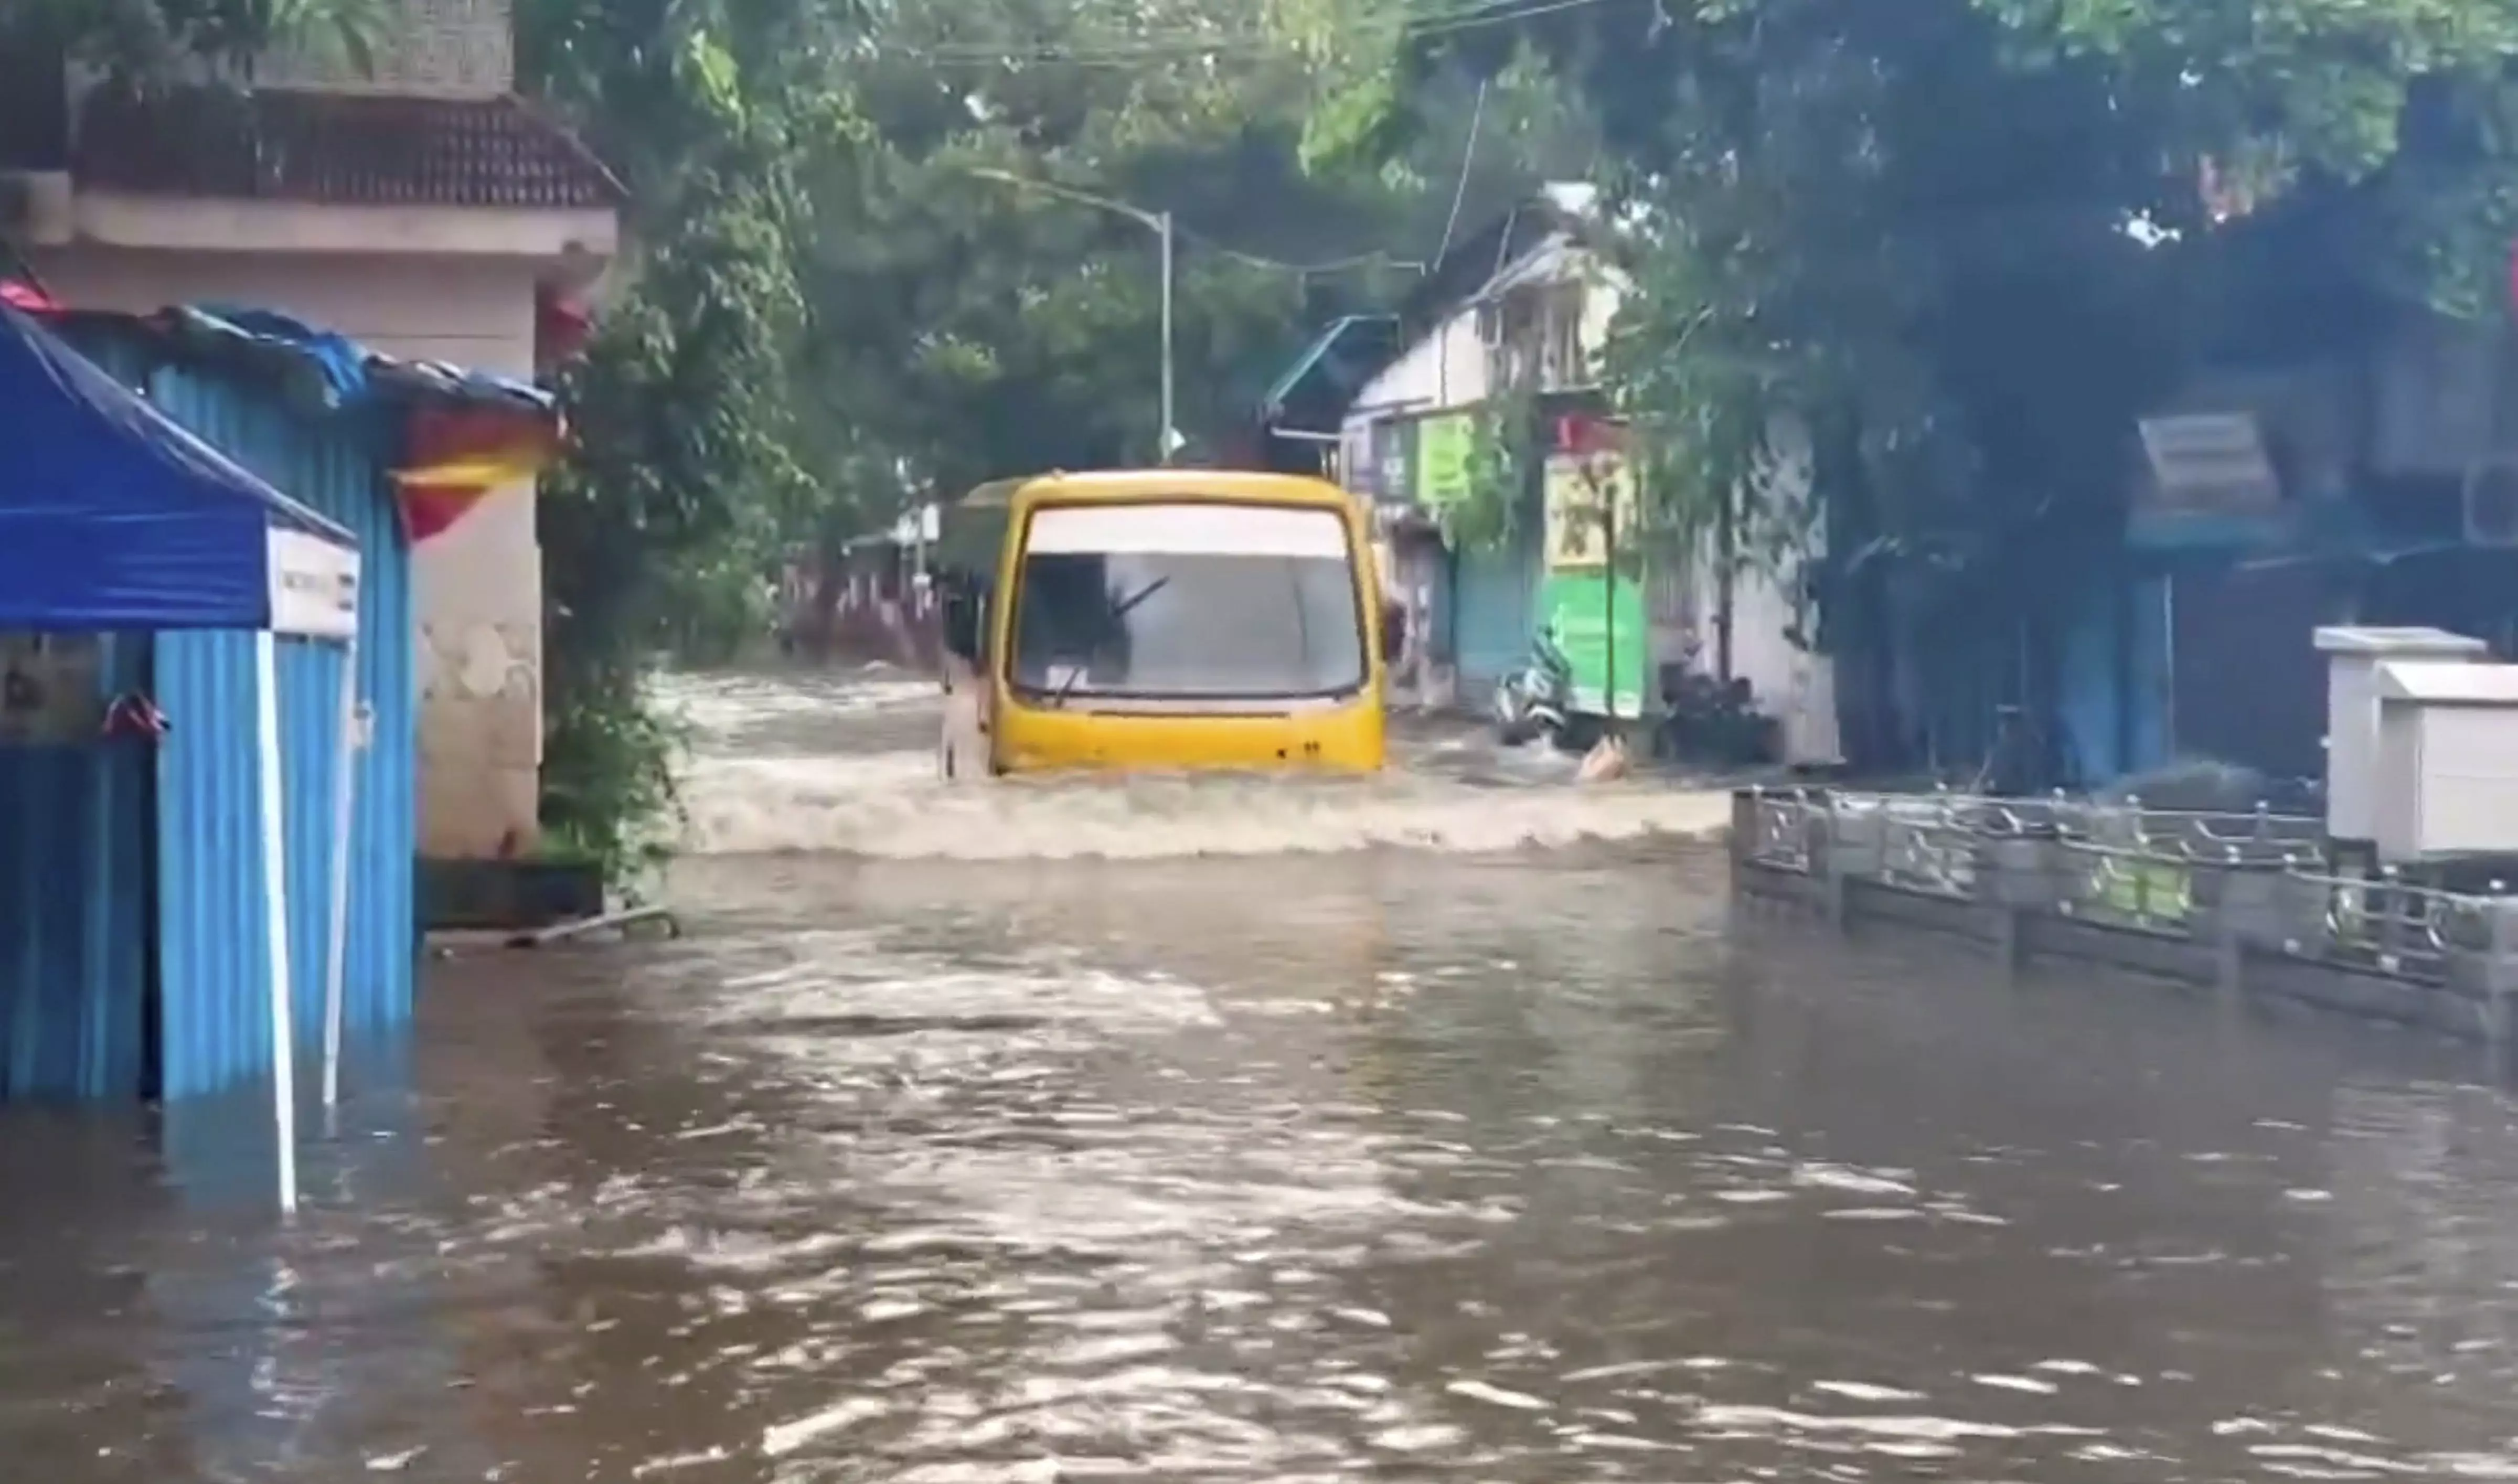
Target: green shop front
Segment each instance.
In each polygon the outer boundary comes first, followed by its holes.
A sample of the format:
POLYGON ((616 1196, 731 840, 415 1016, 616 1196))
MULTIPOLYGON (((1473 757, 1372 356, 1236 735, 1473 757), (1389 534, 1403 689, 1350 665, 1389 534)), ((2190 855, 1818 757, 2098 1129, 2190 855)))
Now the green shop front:
POLYGON ((1548 632, 1573 668, 1574 709, 1586 715, 1642 718, 1648 691, 1650 634, 1636 480, 1618 426, 1604 419, 1569 415, 1553 419, 1541 472, 1541 535, 1536 622, 1548 632))
POLYGON ((1378 422, 1350 483, 1374 501, 1385 539, 1389 588, 1410 605, 1410 631, 1433 664, 1451 670, 1459 698, 1475 705, 1502 678, 1528 663, 1535 634, 1546 629, 1574 665, 1577 710, 1603 715, 1643 716, 1652 662, 1636 486, 1619 424, 1583 414, 1541 418, 1503 519, 1458 520, 1479 480, 1477 412, 1456 411, 1378 422))

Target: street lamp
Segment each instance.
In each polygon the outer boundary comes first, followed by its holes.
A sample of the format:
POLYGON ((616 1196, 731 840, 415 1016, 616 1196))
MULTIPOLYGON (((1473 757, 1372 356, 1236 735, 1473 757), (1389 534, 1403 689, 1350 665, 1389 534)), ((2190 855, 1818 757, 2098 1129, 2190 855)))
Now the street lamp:
POLYGON ((1160 430, 1158 440, 1159 462, 1167 466, 1172 462, 1177 437, 1175 426, 1173 317, 1174 280, 1174 229, 1171 211, 1150 211, 1116 199, 990 167, 971 167, 970 175, 1032 191, 1100 209, 1136 222, 1156 233, 1160 246, 1160 430))

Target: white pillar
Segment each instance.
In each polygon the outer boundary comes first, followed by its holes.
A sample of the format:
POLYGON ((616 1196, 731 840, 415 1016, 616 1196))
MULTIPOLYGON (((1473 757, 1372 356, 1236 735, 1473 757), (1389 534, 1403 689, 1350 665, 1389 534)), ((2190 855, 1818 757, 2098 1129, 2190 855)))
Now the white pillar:
POLYGON ((356 772, 363 743, 359 694, 360 646, 355 632, 342 647, 342 697, 336 769, 330 865, 329 937, 326 985, 323 1100, 327 1113, 337 1107, 343 1031, 348 917, 350 900, 350 853, 353 841, 356 772))
POLYGON ((292 984, 289 946, 282 755, 279 716, 277 637, 267 629, 255 634, 262 836, 266 922, 272 976, 270 1003, 274 1040, 272 1070, 281 1210, 292 1214, 297 1205, 293 1048, 292 984))

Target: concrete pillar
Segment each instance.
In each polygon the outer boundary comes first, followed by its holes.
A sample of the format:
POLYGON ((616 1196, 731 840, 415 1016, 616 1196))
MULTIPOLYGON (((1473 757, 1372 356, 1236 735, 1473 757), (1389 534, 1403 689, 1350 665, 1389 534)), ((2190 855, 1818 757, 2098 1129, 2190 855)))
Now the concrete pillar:
POLYGON ((1887 834, 1884 815, 1876 811, 1854 813, 1830 807, 1818 816, 1822 821, 1820 861, 1826 874, 1829 920, 1840 934, 1850 934, 1852 916, 1850 902, 1852 886, 1861 879, 1878 880, 1884 872, 1887 834))
POLYGON ((1739 869, 1755 852, 1764 792, 1758 788, 1743 788, 1733 790, 1727 844, 1736 882, 1739 869))
POLYGON ((2496 898, 2490 907, 2487 944, 2473 982, 2481 996, 2482 1021, 2490 1070, 2496 1080, 2507 1079, 2518 1068, 2518 901, 2496 898))
POLYGON ((2238 851, 2233 847, 2228 860, 2218 867, 2202 867, 2213 872, 2217 888, 2213 911, 2199 926, 2210 934, 2215 952, 2217 990, 2227 1006, 2234 1009, 2244 1003, 2247 959, 2253 952, 2279 949, 2283 939, 2281 873, 2270 866, 2241 863, 2238 851))
POLYGON ((2056 875, 2058 843, 2041 830, 2035 833, 1986 840, 1977 847, 1975 868, 1978 895, 1990 916, 1992 940, 1998 966, 2007 982, 2017 982, 2025 960, 2025 924, 2032 914, 2055 912, 2059 890, 2056 875))
POLYGON ((2007 984, 2017 984, 2020 978, 2025 956, 2023 927, 2025 912, 2015 904, 2003 902, 1993 905, 1994 923, 1993 945, 1997 968, 2007 984))

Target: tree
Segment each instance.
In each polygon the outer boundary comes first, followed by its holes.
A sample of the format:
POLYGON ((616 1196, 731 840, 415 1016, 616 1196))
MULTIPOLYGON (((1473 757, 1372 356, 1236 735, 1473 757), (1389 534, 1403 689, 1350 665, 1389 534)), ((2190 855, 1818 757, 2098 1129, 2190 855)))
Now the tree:
POLYGON ((789 373, 803 312, 795 276, 799 157, 846 131, 846 104, 828 84, 827 57, 853 19, 841 7, 535 0, 519 16, 520 49, 530 84, 570 110, 630 189, 624 236, 636 244, 625 290, 562 383, 576 437, 572 458, 545 483, 542 499, 546 606, 544 824, 563 842, 625 873, 669 844, 673 761, 672 727, 649 708, 645 681, 657 652, 692 634, 691 616, 728 605, 748 615, 767 536, 802 499, 789 373))
POLYGON ((2369 299, 2393 293, 2472 312, 2498 277, 2511 223, 2511 6, 2164 0, 2089 8, 2024 0, 1663 0, 1574 8, 1425 39, 1406 51, 1414 77, 1442 65, 1498 67, 1520 48, 1537 48, 1601 113, 1637 285, 1609 355, 1620 396, 1645 435, 1651 489, 1671 529, 1783 522, 1758 475, 1779 417, 1807 426, 1834 561, 1823 611, 1885 724, 1865 751, 1888 762, 1910 725, 1888 716, 1890 658, 1959 654, 1979 634, 2050 643, 2058 614, 2114 546, 2131 422, 2199 361, 2266 324, 2275 293, 2315 291, 2336 309, 2318 324, 2339 333, 2369 299))
POLYGON ((0 0, 0 56, 61 57, 99 65, 123 83, 144 84, 175 76, 193 59, 242 59, 279 45, 340 56, 361 71, 369 67, 374 46, 392 20, 393 0, 0 0))

